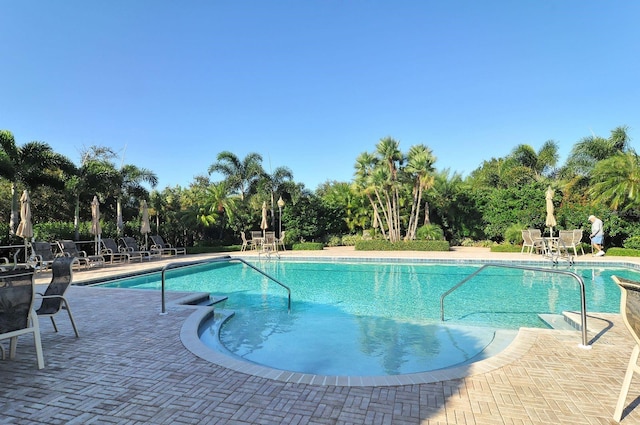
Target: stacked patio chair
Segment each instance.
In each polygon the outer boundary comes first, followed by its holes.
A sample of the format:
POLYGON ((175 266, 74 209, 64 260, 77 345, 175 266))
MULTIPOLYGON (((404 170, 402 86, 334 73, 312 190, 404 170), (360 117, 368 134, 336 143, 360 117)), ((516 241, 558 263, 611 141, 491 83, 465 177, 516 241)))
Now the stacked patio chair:
MULTIPOLYGON (((16 353, 18 337, 25 334, 33 334, 38 369, 44 368, 44 361, 38 319, 33 309, 34 295, 34 270, 28 269, 19 269, 10 271, 0 272, 0 340, 10 339, 9 358, 14 360, 16 353)), ((3 361, 5 356, 4 347, 1 351, 3 361)))

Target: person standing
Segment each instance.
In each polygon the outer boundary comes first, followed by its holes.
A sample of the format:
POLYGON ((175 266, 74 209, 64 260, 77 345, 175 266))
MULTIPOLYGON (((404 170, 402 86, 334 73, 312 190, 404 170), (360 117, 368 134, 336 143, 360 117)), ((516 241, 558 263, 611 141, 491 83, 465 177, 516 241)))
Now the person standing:
POLYGON ((602 220, 591 214, 588 219, 592 224, 590 238, 592 247, 598 251, 593 255, 598 256, 602 256, 605 254, 603 250, 604 235, 603 228, 603 224, 602 220))

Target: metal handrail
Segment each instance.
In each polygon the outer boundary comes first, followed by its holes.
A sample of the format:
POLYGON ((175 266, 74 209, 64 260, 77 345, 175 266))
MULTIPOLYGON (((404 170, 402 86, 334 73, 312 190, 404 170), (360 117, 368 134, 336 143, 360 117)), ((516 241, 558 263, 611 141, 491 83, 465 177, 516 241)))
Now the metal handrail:
POLYGON ((535 267, 514 265, 498 264, 485 264, 444 293, 440 298, 441 314, 441 321, 444 321, 444 298, 457 289, 465 283, 474 277, 486 268, 491 267, 497 267, 517 269, 533 271, 546 272, 570 276, 576 279, 580 285, 581 307, 581 321, 582 343, 579 347, 588 349, 592 347, 587 343, 587 327, 586 304, 586 293, 584 281, 581 276, 569 271, 535 267))
POLYGON ((165 282, 165 273, 167 269, 181 267, 187 267, 218 262, 225 262, 238 261, 246 265, 286 289, 288 294, 288 312, 291 312, 291 292, 290 288, 278 280, 241 258, 228 256, 214 258, 181 262, 174 262, 166 264, 161 271, 161 301, 162 305, 161 310, 161 314, 166 314, 165 282))

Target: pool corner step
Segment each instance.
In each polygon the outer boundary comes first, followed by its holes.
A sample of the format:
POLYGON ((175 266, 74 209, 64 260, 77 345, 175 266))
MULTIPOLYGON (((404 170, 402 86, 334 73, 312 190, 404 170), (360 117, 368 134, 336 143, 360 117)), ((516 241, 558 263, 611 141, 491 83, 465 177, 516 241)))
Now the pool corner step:
POLYGON ((573 331, 577 330, 572 324, 568 322, 566 316, 562 314, 538 314, 539 318, 549 326, 553 329, 560 330, 573 330, 573 331))

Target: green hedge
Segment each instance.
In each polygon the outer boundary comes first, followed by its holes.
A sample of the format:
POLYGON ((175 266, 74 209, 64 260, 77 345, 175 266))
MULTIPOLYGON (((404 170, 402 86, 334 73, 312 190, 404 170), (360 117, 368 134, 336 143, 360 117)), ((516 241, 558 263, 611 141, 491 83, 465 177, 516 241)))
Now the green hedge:
POLYGON ((635 249, 623 248, 619 248, 613 247, 615 248, 610 248, 605 250, 607 256, 619 256, 636 257, 640 257, 640 250, 635 249))
POLYGON ((522 245, 518 245, 506 243, 502 244, 500 244, 494 245, 490 247, 490 252, 506 253, 513 252, 521 252, 522 250, 522 245))
POLYGON ((301 243, 297 243, 293 244, 292 249, 293 250, 323 250, 324 248, 324 244, 319 242, 303 242, 301 243))
POLYGON ((450 246, 448 241, 434 240, 422 240, 404 241, 393 243, 386 240, 361 240, 355 242, 355 249, 362 251, 445 251, 449 251, 450 246))

